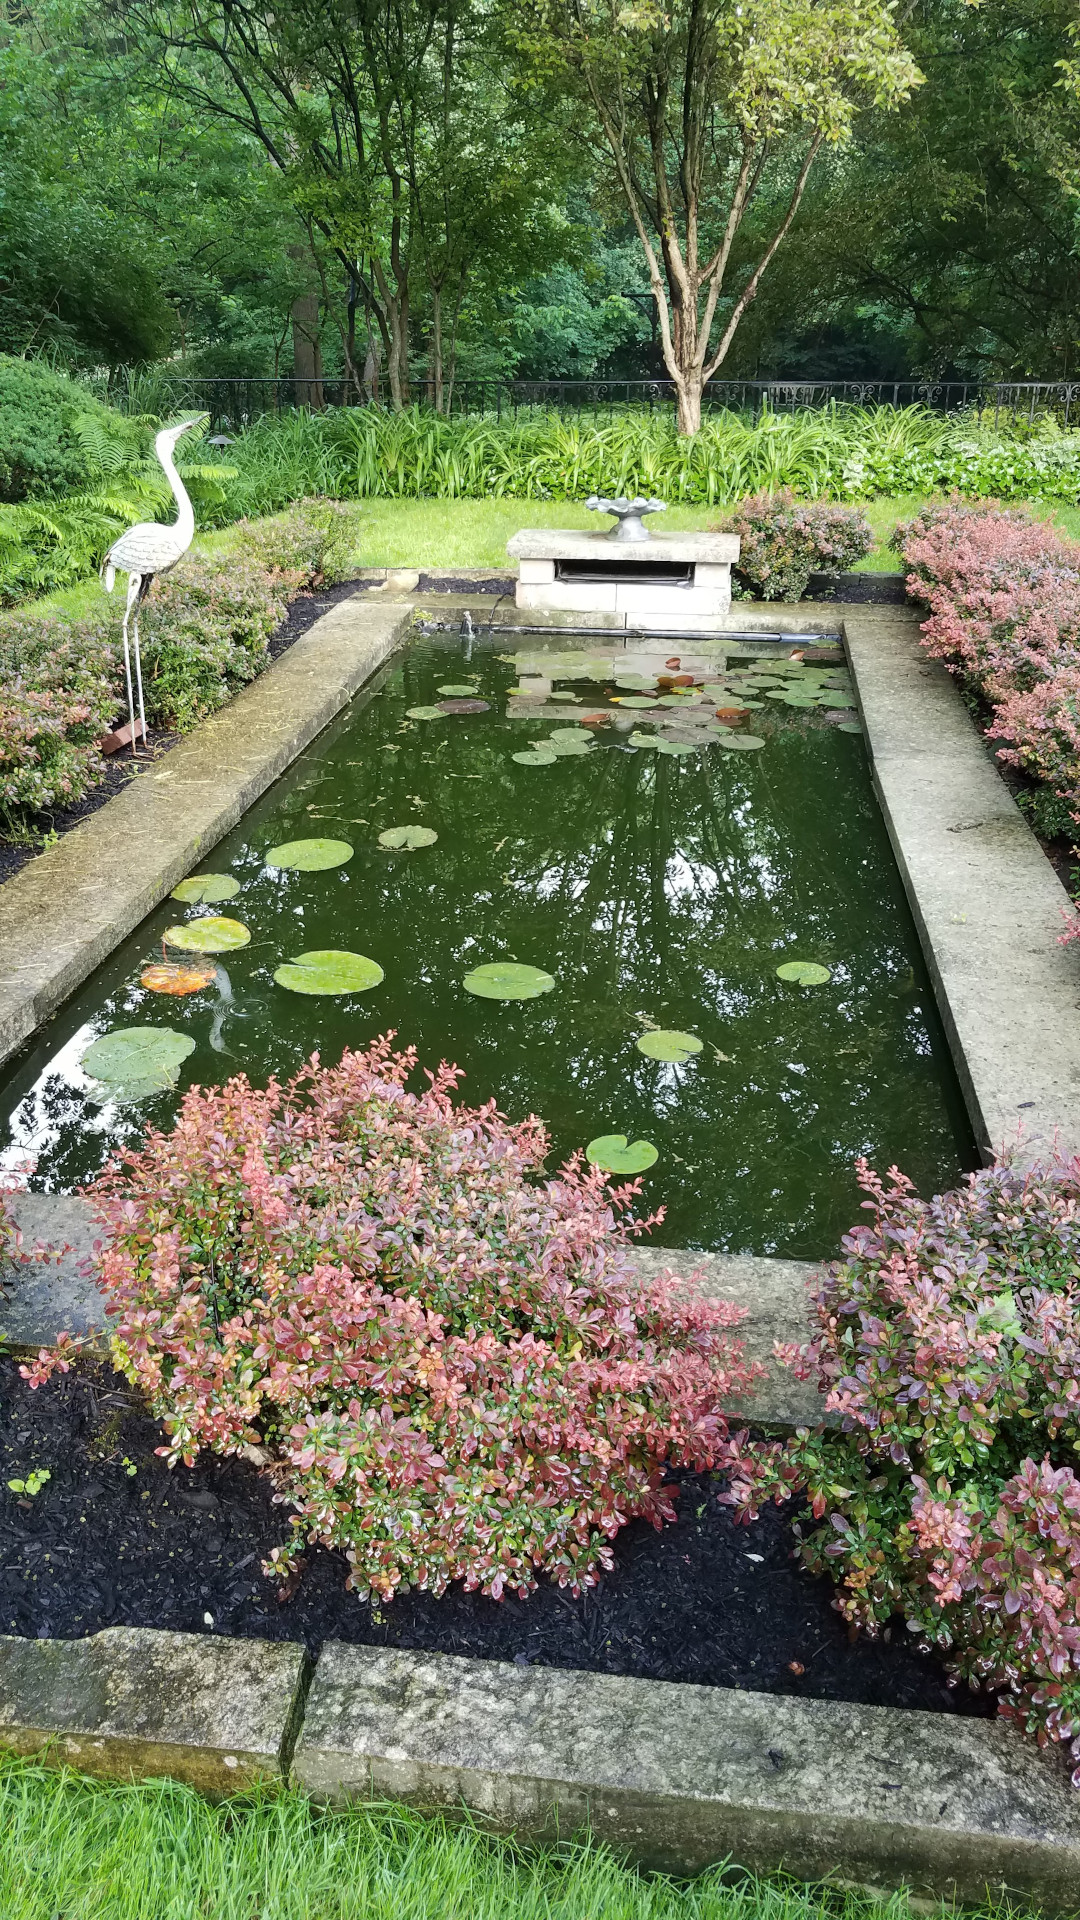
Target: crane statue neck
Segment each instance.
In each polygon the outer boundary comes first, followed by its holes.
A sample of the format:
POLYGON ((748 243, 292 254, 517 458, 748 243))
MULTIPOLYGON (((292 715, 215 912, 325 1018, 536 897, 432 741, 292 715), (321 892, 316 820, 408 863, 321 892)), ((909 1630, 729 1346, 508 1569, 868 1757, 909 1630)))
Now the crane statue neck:
POLYGON ((174 462, 172 449, 168 443, 167 433, 158 434, 155 444, 155 453, 168 480, 177 504, 178 516, 174 525, 177 536, 189 546, 194 538, 195 524, 193 507, 174 462))

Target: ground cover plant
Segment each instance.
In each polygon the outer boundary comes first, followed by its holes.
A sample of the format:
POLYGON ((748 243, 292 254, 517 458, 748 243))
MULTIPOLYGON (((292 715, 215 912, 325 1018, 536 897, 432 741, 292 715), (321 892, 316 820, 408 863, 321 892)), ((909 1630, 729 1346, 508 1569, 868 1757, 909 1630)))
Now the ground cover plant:
MULTIPOLYGON (((324 1069, 316 1058, 287 1086, 255 1091, 242 1074, 219 1089, 190 1091, 171 1134, 154 1131, 93 1189, 108 1232, 99 1267, 122 1359, 165 1423, 169 1459, 191 1464, 204 1446, 226 1456, 255 1446, 273 1466, 280 1499, 295 1511, 292 1540, 273 1553, 274 1572, 287 1581, 308 1539, 344 1552, 355 1588, 390 1599, 402 1585, 441 1593, 452 1579, 491 1594, 531 1591, 541 1570, 578 1592, 612 1564, 610 1541, 629 1518, 673 1519, 665 1466, 712 1468, 724 1459, 727 1430, 719 1406, 758 1377, 729 1336, 742 1313, 730 1304, 683 1295, 672 1280, 636 1287, 624 1255, 631 1234, 645 1229, 625 1212, 637 1188, 615 1186, 575 1157, 554 1178, 538 1181, 548 1141, 535 1118, 511 1127, 494 1107, 454 1108, 457 1069, 442 1065, 420 1095, 406 1089, 416 1053, 394 1053, 387 1038, 324 1069)), ((29 1375, 36 1382, 65 1361, 65 1342, 29 1375)))
POLYGON ((1080 547, 1022 513, 954 504, 927 508, 895 530, 893 542, 908 568, 908 590, 930 610, 923 627, 923 646, 946 663, 990 714, 988 736, 1003 743, 998 755, 1028 776, 1034 790, 1020 797, 1035 826, 1049 838, 1075 838, 1080 804, 1080 547))
MULTIPOLYGON (((166 1780, 105 1785, 68 1771, 5 1758, 0 1764, 0 1905, 10 1920, 51 1920, 58 1914, 111 1920, 325 1920, 464 1920, 667 1920, 910 1920, 913 1909, 905 1893, 870 1895, 715 1867, 689 1883, 635 1871, 600 1845, 567 1836, 556 1847, 522 1849, 509 1840, 489 1838, 471 1824, 424 1817, 403 1807, 357 1805, 343 1810, 318 1809, 299 1791, 268 1791, 211 1804, 187 1787, 166 1780)), ((1011 1920, 1026 1920, 1022 1910, 1011 1908, 1011 1920)))
POLYGON ((630 408, 606 418, 524 409, 508 419, 442 417, 414 407, 394 414, 370 407, 262 417, 223 456, 238 471, 228 496, 248 514, 271 511, 303 492, 329 492, 342 497, 579 499, 591 492, 656 494, 673 504, 729 505, 748 495, 789 487, 804 498, 848 501, 898 495, 956 491, 966 496, 1074 502, 1080 497, 1080 435, 1065 433, 1047 416, 1035 432, 1009 419, 946 416, 924 408, 833 406, 750 417, 721 408, 707 414, 697 435, 680 436, 668 411, 630 408))
MULTIPOLYGON (((241 527, 228 553, 187 556, 182 567, 158 580, 142 612, 141 633, 146 710, 150 725, 183 730, 225 702, 236 688, 255 677, 266 659, 268 641, 297 591, 334 575, 341 562, 341 530, 347 511, 331 502, 301 502, 284 518, 264 527, 241 527)), ((123 669, 119 614, 111 601, 93 613, 75 619, 49 606, 15 608, 0 616, 0 832, 25 836, 41 814, 79 801, 102 776, 104 766, 98 744, 123 707, 123 669)))
POLYGON ((1080 1477, 1075 1469, 1080 1431, 1080 1160, 1027 1170, 1002 1163, 970 1175, 960 1187, 923 1203, 895 1167, 884 1181, 860 1164, 871 1222, 852 1229, 814 1301, 818 1332, 806 1347, 784 1350, 800 1378, 817 1378, 828 1410, 841 1415, 841 1431, 802 1429, 788 1442, 738 1441, 741 1457, 727 1499, 747 1518, 766 1500, 807 1496, 813 1523, 803 1530, 801 1555, 810 1570, 831 1573, 841 1586, 837 1605, 853 1626, 876 1636, 899 1612, 924 1649, 936 1648, 961 1680, 999 1692, 999 1707, 1044 1742, 1058 1740, 1080 1761, 1080 1477))

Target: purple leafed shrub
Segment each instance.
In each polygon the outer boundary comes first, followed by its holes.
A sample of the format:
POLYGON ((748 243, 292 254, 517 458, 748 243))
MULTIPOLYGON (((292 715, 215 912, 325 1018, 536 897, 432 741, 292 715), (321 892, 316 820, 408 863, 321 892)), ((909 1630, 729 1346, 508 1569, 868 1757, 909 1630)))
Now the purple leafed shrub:
MULTIPOLYGON (((614 1187, 575 1157, 554 1178, 541 1176, 547 1136, 535 1118, 512 1127, 491 1104, 474 1110, 451 1103, 458 1070, 443 1064, 421 1094, 406 1087, 416 1054, 392 1052, 390 1035, 328 1069, 315 1058, 288 1086, 255 1090, 242 1075, 218 1090, 191 1090, 171 1134, 153 1132, 93 1189, 106 1233, 98 1264, 122 1359, 165 1424, 169 1462, 256 1449, 293 1517, 293 1540, 275 1551, 268 1570, 288 1579, 307 1540, 345 1553, 353 1587, 387 1599, 408 1586, 440 1593, 456 1578, 493 1596, 532 1590, 541 1571, 578 1592, 613 1563, 609 1541, 635 1515, 659 1525, 675 1516, 665 1466, 714 1467, 726 1458, 729 1433, 720 1407, 759 1375, 729 1336, 742 1310, 694 1296, 672 1279, 640 1286, 625 1255, 629 1238, 649 1224, 625 1215, 637 1186, 614 1187)), ((64 1346, 27 1372, 35 1384, 66 1361, 64 1346)))
POLYGON ((841 573, 872 550, 874 536, 865 514, 857 509, 820 502, 798 502, 788 488, 776 493, 745 498, 726 522, 724 530, 739 535, 741 544, 737 571, 767 600, 799 600, 813 572, 841 573))
POLYGON ((961 1187, 924 1204, 895 1168, 884 1182, 859 1165, 871 1223, 852 1229, 814 1302, 818 1331, 807 1347, 782 1353, 802 1378, 816 1377, 826 1409, 841 1415, 841 1431, 803 1429, 787 1442, 733 1441, 738 1458, 727 1499, 747 1519, 766 1501, 806 1494, 814 1526, 802 1530, 802 1558, 814 1572, 828 1571, 841 1586, 837 1604, 847 1619, 873 1636, 898 1612, 925 1648, 939 1648, 958 1677, 999 1692, 1001 1709, 1043 1740, 1063 1741, 1080 1757, 1080 1160, 1026 1172, 1003 1164, 970 1175, 961 1187))

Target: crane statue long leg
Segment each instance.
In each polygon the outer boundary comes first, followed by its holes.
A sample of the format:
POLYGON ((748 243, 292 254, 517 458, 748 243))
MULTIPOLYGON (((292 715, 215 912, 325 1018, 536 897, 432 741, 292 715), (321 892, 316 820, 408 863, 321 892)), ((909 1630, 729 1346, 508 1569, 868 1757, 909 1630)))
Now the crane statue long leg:
POLYGON ((127 603, 123 623, 123 647, 132 750, 136 754, 135 700, 137 691, 139 722, 145 743, 146 729, 139 635, 138 610, 155 574, 168 571, 187 553, 194 536, 194 511, 172 457, 179 438, 191 428, 208 420, 205 414, 162 430, 155 438, 155 452, 171 488, 178 511, 174 524, 142 523, 128 529, 110 548, 102 564, 102 579, 106 591, 112 593, 116 571, 128 573, 127 603), (133 613, 135 676, 133 685, 129 631, 133 613))
POLYGON ((122 628, 126 685, 132 752, 134 757, 136 750, 135 712, 129 630, 132 612, 135 611, 135 654, 138 683, 139 713, 142 730, 142 736, 145 742, 145 720, 144 716, 138 634, 138 605, 142 583, 141 576, 134 573, 129 576, 126 608, 122 628))

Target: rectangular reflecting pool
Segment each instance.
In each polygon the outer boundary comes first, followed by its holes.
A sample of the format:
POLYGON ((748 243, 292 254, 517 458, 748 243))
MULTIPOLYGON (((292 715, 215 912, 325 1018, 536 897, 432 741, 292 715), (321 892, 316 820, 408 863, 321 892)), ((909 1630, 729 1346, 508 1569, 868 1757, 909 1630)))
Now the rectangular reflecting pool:
POLYGON ((658 1157, 643 1177, 643 1205, 667 1208, 654 1239, 669 1246, 825 1258, 860 1214, 854 1160, 900 1165, 926 1193, 942 1188, 975 1162, 972 1139, 842 672, 734 653, 635 654, 506 652, 506 638, 474 645, 429 634, 398 655, 202 864, 237 884, 227 900, 198 905, 166 900, 9 1065, 0 1081, 0 1166, 26 1169, 37 1190, 72 1190, 150 1125, 168 1127, 184 1090, 243 1071, 256 1083, 294 1073, 315 1049, 326 1061, 391 1029, 430 1066, 446 1057, 465 1070, 460 1097, 474 1105, 493 1096, 514 1121, 535 1111, 551 1130, 551 1166, 601 1135, 651 1143, 658 1157), (93 1042, 125 1029, 168 1028, 190 1043, 174 1088, 119 1099, 80 1064, 93 1042), (326 950, 369 957, 383 977, 364 991, 301 993, 274 977, 287 962, 326 950), (475 970, 503 961, 542 971, 554 984, 531 999, 483 999, 463 985, 475 970), (166 930, 223 915, 247 929, 247 943, 206 957, 162 943, 166 930), (308 872, 267 862, 272 849, 308 838, 342 840, 353 850, 343 864, 308 872), (202 965, 205 985, 181 998, 142 983, 161 963, 202 965), (659 1031, 685 1034, 701 1046, 682 1062, 652 1058, 637 1044, 659 1031), (426 846, 388 848, 378 836, 409 825, 429 829, 426 846), (809 962, 818 984, 798 985, 776 969, 809 962))

